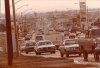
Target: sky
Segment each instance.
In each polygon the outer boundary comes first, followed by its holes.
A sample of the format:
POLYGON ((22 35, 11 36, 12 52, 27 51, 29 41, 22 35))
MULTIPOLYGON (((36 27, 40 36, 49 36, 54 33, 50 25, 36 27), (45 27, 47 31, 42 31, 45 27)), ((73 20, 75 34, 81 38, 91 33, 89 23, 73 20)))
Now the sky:
MULTIPOLYGON (((17 14, 18 13, 28 10, 28 11, 27 12, 35 11, 36 12, 40 12, 55 11, 56 10, 61 11, 65 10, 66 11, 72 9, 79 9, 79 0, 21 0, 21 1, 15 4, 16 10, 17 14), (23 7, 19 9, 17 9, 21 6, 23 6, 23 7), (28 6, 24 6, 22 5, 25 5, 28 4, 28 6), (31 10, 28 9, 33 9, 31 10)), ((100 0, 86 0, 86 5, 87 3, 88 8, 100 8, 100 0)), ((1 0, 1 12, 4 13, 4 0, 1 0)), ((12 9, 11 1, 13 0, 10 0, 10 6, 12 9)), ((19 1, 20 0, 15 0, 15 2, 19 1)))

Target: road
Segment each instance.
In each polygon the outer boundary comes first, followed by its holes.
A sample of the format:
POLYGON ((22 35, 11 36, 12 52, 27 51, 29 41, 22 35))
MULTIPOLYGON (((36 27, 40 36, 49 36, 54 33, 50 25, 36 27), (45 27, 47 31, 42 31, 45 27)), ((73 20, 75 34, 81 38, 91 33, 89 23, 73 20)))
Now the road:
MULTIPOLYGON (((95 62, 94 58, 92 54, 90 54, 89 57, 89 61, 87 62, 83 61, 83 57, 80 57, 76 55, 72 55, 69 57, 67 58, 69 59, 73 59, 75 63, 80 64, 91 64, 100 66, 100 62, 95 62)), ((45 53, 44 53, 40 55, 36 55, 35 52, 30 52, 29 54, 23 53, 21 53, 22 55, 27 56, 33 56, 42 57, 49 58, 47 57, 56 58, 62 58, 60 56, 60 52, 57 50, 55 54, 45 53)), ((52 41, 53 39, 53 41, 57 40, 62 41, 63 39, 61 34, 57 35, 59 34, 55 34, 51 35, 46 35, 45 38, 52 41)), ((35 36, 33 35, 32 39, 34 39, 35 36)))
MULTIPOLYGON (((80 57, 76 55, 69 55, 71 56, 67 59, 73 59, 75 63, 80 64, 85 64, 83 65, 87 64, 91 64, 100 66, 100 62, 95 62, 94 59, 93 55, 91 53, 89 56, 89 61, 88 62, 84 61, 83 62, 83 57, 80 57)), ((49 58, 47 57, 56 58, 61 58, 60 55, 59 51, 55 51, 57 52, 54 54, 46 53, 40 54, 42 55, 37 55, 33 52, 30 52, 29 54, 23 53, 25 52, 21 53, 21 54, 25 56, 33 56, 42 57, 49 58)))

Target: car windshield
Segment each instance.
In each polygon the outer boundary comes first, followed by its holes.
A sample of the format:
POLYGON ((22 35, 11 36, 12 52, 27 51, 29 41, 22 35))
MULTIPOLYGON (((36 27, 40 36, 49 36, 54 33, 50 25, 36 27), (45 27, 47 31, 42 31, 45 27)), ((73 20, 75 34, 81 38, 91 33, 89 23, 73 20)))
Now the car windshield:
POLYGON ((31 46, 35 46, 37 44, 34 42, 30 42, 29 45, 31 46))
POLYGON ((39 46, 44 45, 49 45, 53 44, 49 41, 45 42, 41 42, 40 41, 39 46))
POLYGON ((66 40, 65 42, 65 46, 66 45, 76 44, 76 41, 74 40, 66 40))

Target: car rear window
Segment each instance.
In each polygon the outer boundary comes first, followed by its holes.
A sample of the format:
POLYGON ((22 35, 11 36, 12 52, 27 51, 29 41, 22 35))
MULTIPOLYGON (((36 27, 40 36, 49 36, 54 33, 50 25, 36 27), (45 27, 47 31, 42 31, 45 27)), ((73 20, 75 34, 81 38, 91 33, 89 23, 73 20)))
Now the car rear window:
POLYGON ((66 40, 65 43, 65 45, 75 44, 77 42, 74 40, 66 40))
POLYGON ((36 36, 35 40, 43 40, 43 36, 36 36))
POLYGON ((51 45, 52 43, 48 41, 49 42, 39 42, 39 46, 44 45, 51 45))

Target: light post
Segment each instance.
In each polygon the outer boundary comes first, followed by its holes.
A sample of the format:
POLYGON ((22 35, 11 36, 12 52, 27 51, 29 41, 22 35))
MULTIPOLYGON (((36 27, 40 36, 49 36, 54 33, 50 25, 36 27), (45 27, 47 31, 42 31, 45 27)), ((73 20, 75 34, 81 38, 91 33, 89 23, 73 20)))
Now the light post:
POLYGON ((26 5, 23 5, 16 9, 16 11, 17 11, 23 7, 26 6, 28 6, 28 4, 24 4, 26 5))
MULTIPOLYGON (((30 4, 27 4, 23 5, 16 9, 16 12, 20 9, 24 7, 29 5, 30 4)), ((21 14, 21 19, 22 17, 22 12, 21 14)))
POLYGON ((20 13, 22 14, 20 15, 24 16, 26 14, 30 12, 27 12, 28 11, 33 9, 28 9, 26 10, 20 13), (24 15, 23 14, 23 13, 25 14, 24 15), (24 12, 25 12, 27 13, 25 13, 24 12))
MULTIPOLYGON (((23 0, 19 0, 16 2, 13 1, 15 0, 12 0, 12 4, 13 12, 13 18, 15 30, 15 33, 16 45, 17 54, 20 55, 19 50, 20 48, 18 42, 18 38, 19 36, 18 31, 18 27, 16 23, 16 15, 15 8, 15 4, 23 0)), ((24 5, 18 8, 17 10, 18 10, 24 6, 28 6, 28 4, 24 5)))
POLYGON ((18 38, 18 30, 17 26, 16 21, 15 8, 15 4, 14 0, 12 0, 12 4, 13 12, 13 18, 15 30, 15 33, 16 45, 17 54, 19 55, 19 51, 18 38))
POLYGON ((14 3, 18 3, 23 0, 19 0, 16 2, 14 3))
MULTIPOLYGON (((22 16, 27 16, 27 14, 31 13, 29 12, 28 12, 22 16)), ((34 14, 34 11, 30 11, 33 12, 34 14)))
MULTIPOLYGON (((18 35, 18 27, 16 23, 16 15, 15 8, 15 4, 14 0, 12 0, 12 4, 13 12, 13 18, 15 30, 15 33, 16 45, 17 54, 20 55, 19 50, 18 37, 19 33, 18 35)), ((15 3, 17 3, 23 0, 20 0, 15 3)), ((26 6, 27 6, 27 5, 26 4, 26 6)), ((23 6, 22 5, 22 7, 23 7, 23 6)), ((21 8, 21 7, 20 6, 20 8, 21 8)))
MULTIPOLYGON (((22 12, 21 13, 21 18, 23 18, 23 15, 24 17, 26 13, 24 14, 23 13, 28 11, 31 10, 33 9, 28 9, 22 12)), ((28 12, 28 13, 29 13, 30 12, 28 12)), ((24 19, 22 19, 22 20, 23 20, 24 19)))

